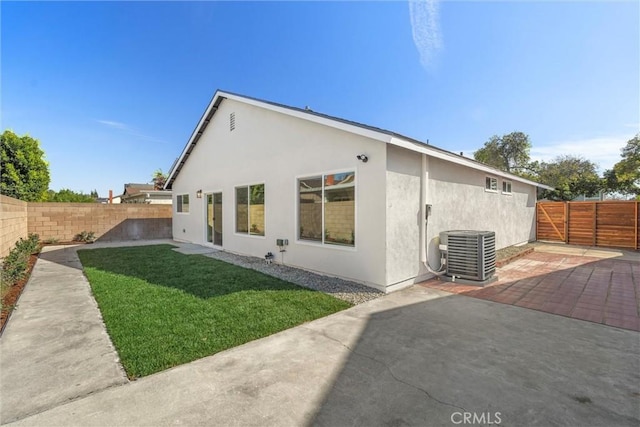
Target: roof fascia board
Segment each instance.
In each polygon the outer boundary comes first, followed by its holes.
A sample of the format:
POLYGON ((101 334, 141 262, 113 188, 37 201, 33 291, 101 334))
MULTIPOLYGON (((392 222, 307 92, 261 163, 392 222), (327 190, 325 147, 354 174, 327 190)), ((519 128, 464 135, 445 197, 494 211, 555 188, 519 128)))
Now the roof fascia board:
POLYGON ((447 161, 498 176, 553 191, 553 188, 482 164, 448 152, 444 150, 438 150, 425 144, 406 140, 401 138, 356 125, 290 108, 283 107, 258 100, 218 90, 214 95, 179 157, 170 170, 164 189, 169 191, 176 174, 198 135, 203 133, 206 126, 211 119, 217 107, 222 99, 228 99, 320 124, 379 141, 384 142, 447 161))
POLYGON ((205 123, 213 108, 220 103, 219 98, 228 99, 302 119, 334 128, 365 137, 387 143, 391 140, 391 136, 384 133, 323 117, 289 108, 282 107, 250 98, 217 90, 189 139, 181 154, 172 167, 169 173, 164 189, 169 190, 178 171, 195 139, 198 134, 204 132, 204 128, 209 122, 205 123))
POLYGON ((452 153, 448 153, 432 148, 427 145, 419 144, 401 139, 402 138, 393 137, 390 142, 391 144, 433 157, 481 171, 490 174, 499 176, 510 180, 519 182, 549 190, 553 190, 553 188, 539 183, 534 182, 518 176, 478 163, 452 153))
POLYGON ((257 100, 227 93, 221 92, 221 95, 225 98, 233 100, 250 105, 255 106, 276 112, 302 119, 327 126, 383 142, 389 142, 391 137, 384 133, 341 122, 333 119, 319 116, 302 111, 297 111, 294 109, 282 107, 257 100))
POLYGON ((175 178, 176 171, 180 169, 179 167, 183 162, 186 155, 199 132, 203 131, 202 127, 205 123, 215 105, 218 103, 218 99, 222 96, 223 92, 219 91, 216 91, 209 104, 191 135, 187 143, 183 149, 179 158, 174 163, 170 171, 163 189, 166 190, 170 190, 170 186, 172 185, 175 178))

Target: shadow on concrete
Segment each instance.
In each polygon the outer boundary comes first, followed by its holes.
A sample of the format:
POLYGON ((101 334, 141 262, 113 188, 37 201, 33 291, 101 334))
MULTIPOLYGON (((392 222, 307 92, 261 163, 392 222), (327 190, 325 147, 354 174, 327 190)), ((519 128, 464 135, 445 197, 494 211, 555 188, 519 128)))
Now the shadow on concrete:
POLYGON ((172 239, 172 218, 128 218, 118 224, 101 235, 97 240, 99 242, 124 241, 156 239, 172 239))
POLYGON ((355 345, 349 347, 349 356, 311 421, 310 425, 327 426, 345 425, 374 426, 530 425, 622 425, 637 426, 640 421, 640 342, 638 333, 472 298, 453 295, 372 314, 355 345))

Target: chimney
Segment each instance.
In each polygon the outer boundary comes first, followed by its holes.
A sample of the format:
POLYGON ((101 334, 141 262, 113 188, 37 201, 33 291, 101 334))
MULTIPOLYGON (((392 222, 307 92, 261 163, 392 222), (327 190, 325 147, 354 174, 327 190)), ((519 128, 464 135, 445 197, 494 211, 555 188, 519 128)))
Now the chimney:
POLYGON ((107 203, 112 204, 113 202, 112 203, 113 198, 113 193, 111 189, 109 191, 109 202, 107 203))

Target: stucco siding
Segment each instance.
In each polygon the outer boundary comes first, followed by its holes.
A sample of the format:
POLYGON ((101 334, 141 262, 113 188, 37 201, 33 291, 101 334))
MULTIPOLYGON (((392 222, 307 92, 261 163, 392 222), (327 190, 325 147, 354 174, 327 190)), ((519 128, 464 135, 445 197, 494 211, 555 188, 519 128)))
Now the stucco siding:
POLYGON ((386 147, 384 143, 226 98, 221 104, 172 186, 174 198, 181 194, 189 194, 189 213, 177 213, 174 206, 173 234, 175 239, 206 245, 205 222, 205 197, 197 200, 195 191, 222 192, 223 204, 223 249, 242 254, 262 257, 268 252, 274 252, 277 262, 362 282, 380 288, 385 287, 385 187, 386 147), (355 248, 298 241, 297 179, 326 173, 356 171, 355 248), (235 188, 240 185, 265 184, 265 237, 243 235, 235 232, 235 188), (278 252, 275 239, 289 239, 285 254, 278 252), (235 113, 235 129, 230 132, 229 119, 231 112, 235 113), (370 160, 366 163, 358 162, 356 155, 366 153, 370 160))
POLYGON ((432 204, 432 214, 430 218, 427 233, 427 242, 429 242, 429 260, 435 267, 439 264, 438 239, 440 231, 462 229, 495 231, 497 249, 535 239, 535 217, 536 187, 512 180, 512 195, 502 194, 502 178, 498 178, 498 192, 485 192, 485 179, 488 175, 482 172, 433 158, 428 158, 428 178, 427 203, 432 204))
POLYGON ((386 253, 387 284, 391 285, 414 278, 419 274, 420 266, 420 227, 421 155, 408 150, 388 145, 387 150, 387 191, 386 253))

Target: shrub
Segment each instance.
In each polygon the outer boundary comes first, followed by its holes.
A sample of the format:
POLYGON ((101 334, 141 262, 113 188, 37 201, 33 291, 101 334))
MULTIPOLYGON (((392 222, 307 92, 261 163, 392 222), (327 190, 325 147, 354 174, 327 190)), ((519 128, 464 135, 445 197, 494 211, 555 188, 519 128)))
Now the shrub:
POLYGON ((9 253, 4 259, 0 278, 3 285, 8 286, 12 286, 25 276, 27 269, 30 255, 38 252, 40 247, 39 236, 36 234, 29 234, 27 239, 20 238, 15 244, 9 253))
POLYGON ((95 233, 92 231, 83 231, 79 233, 74 237, 74 241, 90 243, 95 241, 95 233))

